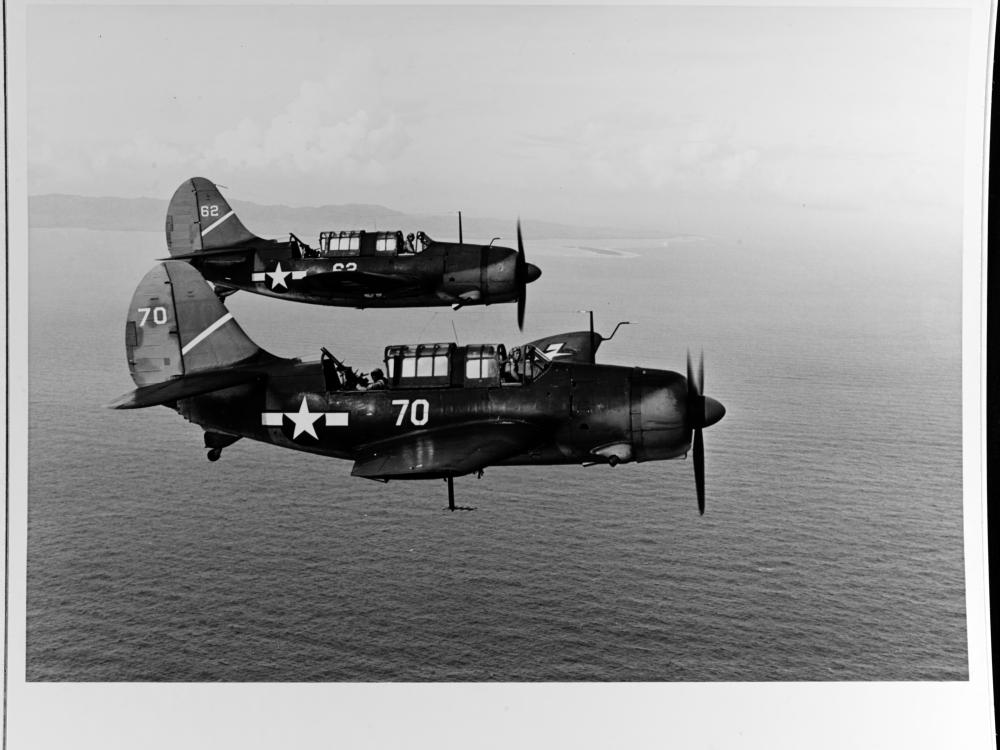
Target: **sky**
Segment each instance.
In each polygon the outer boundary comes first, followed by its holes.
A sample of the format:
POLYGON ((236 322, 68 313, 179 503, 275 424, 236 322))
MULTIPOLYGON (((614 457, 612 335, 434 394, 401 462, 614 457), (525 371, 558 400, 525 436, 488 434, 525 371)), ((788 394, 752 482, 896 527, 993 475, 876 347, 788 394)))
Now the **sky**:
POLYGON ((307 205, 372 202, 410 213, 466 212, 467 216, 520 216, 568 223, 655 228, 678 233, 720 234, 731 228, 771 228, 807 215, 861 222, 868 218, 938 229, 961 221, 970 13, 962 9, 682 7, 502 7, 32 6, 28 16, 28 192, 168 198, 183 179, 201 174, 229 188, 229 197, 268 204, 307 205))

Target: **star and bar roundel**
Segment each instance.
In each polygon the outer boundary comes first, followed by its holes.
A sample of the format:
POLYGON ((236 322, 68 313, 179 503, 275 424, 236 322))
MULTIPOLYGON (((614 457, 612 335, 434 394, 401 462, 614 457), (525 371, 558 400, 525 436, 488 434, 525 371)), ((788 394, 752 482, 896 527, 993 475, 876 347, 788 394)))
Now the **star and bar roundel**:
POLYGON ((305 270, 285 270, 282 266, 279 260, 271 270, 260 272, 255 272, 250 275, 253 282, 266 283, 269 289, 273 291, 287 291, 289 278, 294 281, 300 280, 308 274, 305 270))
POLYGON ((293 412, 283 411, 268 411, 262 412, 262 426, 281 428, 283 433, 292 440, 302 442, 319 441, 323 430, 330 428, 341 428, 349 426, 349 412, 311 411, 306 396, 303 395, 298 410, 293 412))

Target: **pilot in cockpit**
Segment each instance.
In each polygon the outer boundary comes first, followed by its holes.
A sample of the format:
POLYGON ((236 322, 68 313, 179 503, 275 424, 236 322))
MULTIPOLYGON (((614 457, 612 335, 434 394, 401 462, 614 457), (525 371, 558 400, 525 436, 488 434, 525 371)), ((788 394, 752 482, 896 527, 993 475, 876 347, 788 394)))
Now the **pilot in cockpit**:
POLYGON ((371 373, 371 384, 368 388, 368 390, 382 390, 387 388, 387 383, 384 372, 380 368, 376 368, 371 373))
POLYGON ((503 381, 512 383, 521 382, 523 371, 521 365, 521 361, 522 355, 520 347, 515 346, 511 348, 505 362, 503 363, 502 376, 503 381))

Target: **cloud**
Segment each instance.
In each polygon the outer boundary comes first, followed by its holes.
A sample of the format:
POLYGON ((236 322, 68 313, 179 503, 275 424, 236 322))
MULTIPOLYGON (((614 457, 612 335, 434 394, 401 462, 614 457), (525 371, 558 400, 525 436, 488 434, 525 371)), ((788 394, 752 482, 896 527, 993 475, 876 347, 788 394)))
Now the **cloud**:
POLYGON ((141 133, 119 147, 109 152, 97 152, 94 157, 95 162, 104 162, 103 166, 110 164, 125 164, 140 167, 160 168, 177 166, 184 163, 190 156, 182 149, 169 143, 164 143, 145 133, 141 133))
POLYGON ((163 191, 158 183, 159 175, 189 172, 192 161, 197 162, 193 154, 179 145, 160 140, 142 131, 118 144, 107 146, 83 146, 55 145, 48 143, 33 144, 28 153, 28 183, 30 192, 60 192, 108 195, 157 195, 163 191))
POLYGON ((245 118, 235 126, 218 134, 203 155, 205 161, 228 173, 235 169, 272 169, 303 174, 331 172, 350 179, 377 183, 389 179, 387 164, 400 156, 411 141, 399 117, 376 103, 360 104, 335 80, 330 79, 324 82, 306 82, 301 85, 297 96, 283 111, 264 121, 245 118))
POLYGON ((881 138, 882 130, 862 131, 851 139, 844 137, 801 146, 769 145, 722 127, 662 120, 659 124, 646 121, 633 128, 617 121, 595 119, 581 126, 565 140, 580 185, 599 184, 605 190, 621 194, 684 195, 695 200, 737 194, 764 203, 831 207, 856 210, 876 210, 889 207, 913 210, 921 206, 952 208, 961 204, 961 162, 928 148, 921 152, 881 138))
POLYGON ((606 187, 620 191, 637 190, 661 190, 674 187, 698 187, 712 190, 725 189, 743 181, 754 168, 760 155, 758 150, 733 143, 718 134, 674 124, 623 130, 619 122, 590 122, 576 136, 570 138, 575 161, 585 173, 586 180, 596 180, 606 187))
POLYGON ((360 185, 382 186, 390 181, 395 163, 404 153, 411 140, 402 118, 379 100, 377 93, 356 90, 357 86, 333 77, 326 80, 302 82, 292 99, 279 111, 216 124, 217 134, 202 134, 193 142, 176 131, 153 136, 144 130, 119 143, 96 142, 84 148, 59 148, 47 143, 34 144, 28 155, 34 184, 45 184, 47 189, 74 191, 86 190, 85 185, 114 185, 119 189, 163 192, 161 187, 152 187, 160 175, 171 181, 186 174, 219 174, 236 180, 241 172, 286 179, 287 185, 306 178, 326 180, 332 177, 360 185))
POLYGON ((952 209, 961 205, 961 165, 937 159, 933 156, 915 157, 909 154, 837 149, 818 150, 814 149, 774 149, 758 166, 756 172, 760 190, 789 203, 880 211, 890 207, 934 207, 952 209))

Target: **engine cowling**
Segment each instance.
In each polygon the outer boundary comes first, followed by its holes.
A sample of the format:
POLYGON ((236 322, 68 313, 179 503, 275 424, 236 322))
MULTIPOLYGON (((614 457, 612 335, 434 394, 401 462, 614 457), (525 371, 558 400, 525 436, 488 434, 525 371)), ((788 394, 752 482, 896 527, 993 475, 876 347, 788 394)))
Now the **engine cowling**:
POLYGON ((635 368, 630 379, 630 408, 631 440, 633 459, 639 462, 674 458, 685 454, 690 446, 691 432, 685 421, 687 386, 685 378, 676 372, 635 368))

